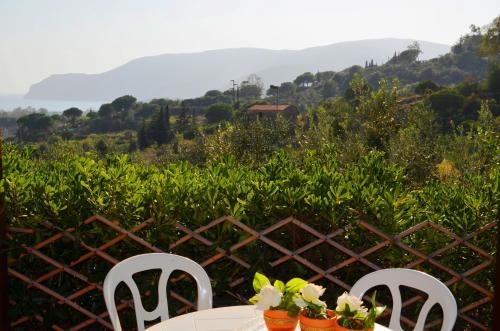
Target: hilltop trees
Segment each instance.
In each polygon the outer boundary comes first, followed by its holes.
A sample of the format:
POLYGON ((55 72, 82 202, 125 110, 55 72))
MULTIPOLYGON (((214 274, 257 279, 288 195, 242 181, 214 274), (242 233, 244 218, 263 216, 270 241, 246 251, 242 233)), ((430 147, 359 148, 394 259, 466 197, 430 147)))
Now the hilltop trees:
POLYGON ((232 117, 232 108, 230 105, 226 104, 219 103, 217 104, 212 105, 206 109, 205 114, 208 123, 218 123, 224 121, 229 121, 232 117))
POLYGON ((415 42, 408 46, 406 50, 398 54, 395 54, 392 59, 387 63, 391 64, 408 64, 416 62, 418 57, 422 52, 418 43, 419 42, 415 42))
POLYGON ((135 97, 129 95, 125 95, 114 100, 111 104, 114 110, 118 112, 130 110, 132 106, 137 100, 135 97))
POLYGON ((252 84, 244 84, 240 87, 239 92, 241 98, 257 99, 261 99, 260 98, 262 94, 262 87, 252 84))
POLYGON ((83 113, 83 111, 78 108, 74 107, 73 107, 63 111, 63 116, 69 118, 74 121, 75 120, 80 117, 83 113))
POLYGON ((294 80, 294 84, 300 87, 306 87, 310 86, 314 83, 315 79, 315 77, 311 72, 307 72, 300 75, 294 80))
POLYGON ((98 112, 99 117, 104 118, 111 118, 114 111, 114 107, 111 104, 107 103, 106 104, 102 104, 99 109, 98 112))

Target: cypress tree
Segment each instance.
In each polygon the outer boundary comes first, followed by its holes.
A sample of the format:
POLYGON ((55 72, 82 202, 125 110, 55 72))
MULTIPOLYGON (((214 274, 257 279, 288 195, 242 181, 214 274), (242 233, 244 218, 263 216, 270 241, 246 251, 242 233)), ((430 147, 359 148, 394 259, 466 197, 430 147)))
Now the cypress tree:
POLYGON ((182 132, 186 131, 189 127, 190 126, 190 122, 187 113, 187 109, 184 107, 182 107, 181 112, 178 118, 176 123, 177 131, 182 132))
POLYGON ((139 147, 141 150, 144 149, 150 145, 149 141, 147 129, 145 121, 143 120, 142 124, 138 132, 137 137, 139 147))
POLYGON ((169 122, 167 125, 166 116, 167 118, 165 111, 163 107, 161 107, 157 118, 154 124, 153 134, 154 139, 158 144, 159 145, 166 144, 168 139, 167 131, 169 128, 169 122))

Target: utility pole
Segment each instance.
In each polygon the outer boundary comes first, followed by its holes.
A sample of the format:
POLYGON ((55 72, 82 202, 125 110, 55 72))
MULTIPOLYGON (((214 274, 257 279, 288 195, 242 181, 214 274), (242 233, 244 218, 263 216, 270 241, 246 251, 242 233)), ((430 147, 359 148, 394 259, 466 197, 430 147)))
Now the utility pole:
POLYGON ((235 105, 237 101, 236 102, 237 98, 235 86, 239 85, 235 83, 235 80, 229 80, 232 82, 233 98, 233 105, 235 105))
POLYGON ((236 84, 236 98, 235 109, 239 109, 239 105, 240 93, 239 84, 236 84))
POLYGON ((270 89, 275 89, 277 91, 276 96, 276 112, 278 112, 279 98, 279 86, 274 85, 270 85, 270 89))

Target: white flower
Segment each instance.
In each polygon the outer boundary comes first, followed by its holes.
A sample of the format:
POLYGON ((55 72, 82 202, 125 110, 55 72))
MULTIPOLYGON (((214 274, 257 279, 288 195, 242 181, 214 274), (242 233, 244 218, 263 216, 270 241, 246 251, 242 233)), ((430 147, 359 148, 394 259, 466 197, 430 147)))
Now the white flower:
POLYGON ((271 307, 275 307, 279 305, 282 297, 282 293, 276 288, 269 284, 267 284, 262 287, 260 291, 256 297, 257 301, 256 304, 257 309, 263 310, 267 310, 271 307))
POLYGON ((304 287, 302 288, 301 293, 302 296, 305 301, 309 301, 312 302, 316 299, 317 299, 324 294, 325 290, 326 289, 321 286, 317 285, 310 283, 304 287))
POLYGON ((307 306, 307 303, 300 297, 296 297, 298 298, 293 298, 294 303, 300 308, 303 308, 307 306))
POLYGON ((358 311, 366 315, 367 313, 367 308, 364 307, 363 304, 362 300, 361 300, 355 296, 349 296, 347 292, 344 292, 337 300, 337 305, 336 310, 339 311, 344 311, 347 304, 347 307, 348 305, 350 311, 358 311))

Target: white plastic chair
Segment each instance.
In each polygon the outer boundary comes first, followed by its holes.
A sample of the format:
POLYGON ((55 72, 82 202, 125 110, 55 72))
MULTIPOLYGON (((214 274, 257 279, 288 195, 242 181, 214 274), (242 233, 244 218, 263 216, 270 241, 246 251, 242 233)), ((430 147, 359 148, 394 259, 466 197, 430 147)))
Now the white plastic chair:
POLYGON ((197 309, 202 310, 212 308, 212 290, 209 278, 204 269, 197 263, 187 258, 181 256, 163 253, 153 253, 134 256, 124 260, 113 267, 108 273, 104 281, 103 288, 105 302, 115 331, 122 331, 115 302, 115 290, 119 283, 124 282, 129 288, 132 293, 136 315, 137 327, 139 331, 143 331, 145 327, 143 322, 154 320, 160 317, 162 321, 168 320, 169 316, 166 292, 167 284, 170 274, 175 270, 181 270, 191 275, 196 280, 198 292, 197 309), (158 286, 158 306, 152 311, 145 311, 138 288, 132 277, 135 273, 153 269, 160 269, 161 273, 158 286))
POLYGON ((428 297, 420 312, 414 331, 423 331, 426 318, 431 308, 436 304, 440 304, 443 312, 443 319, 441 331, 451 331, 455 323, 457 315, 457 306, 453 295, 447 287, 440 281, 432 276, 422 272, 410 269, 395 268, 379 270, 366 275, 356 282, 349 294, 362 298, 368 289, 385 284, 390 290, 392 297, 393 305, 389 328, 394 331, 403 331, 400 322, 402 303, 400 290, 400 286, 410 287, 421 291, 427 293, 428 297))

